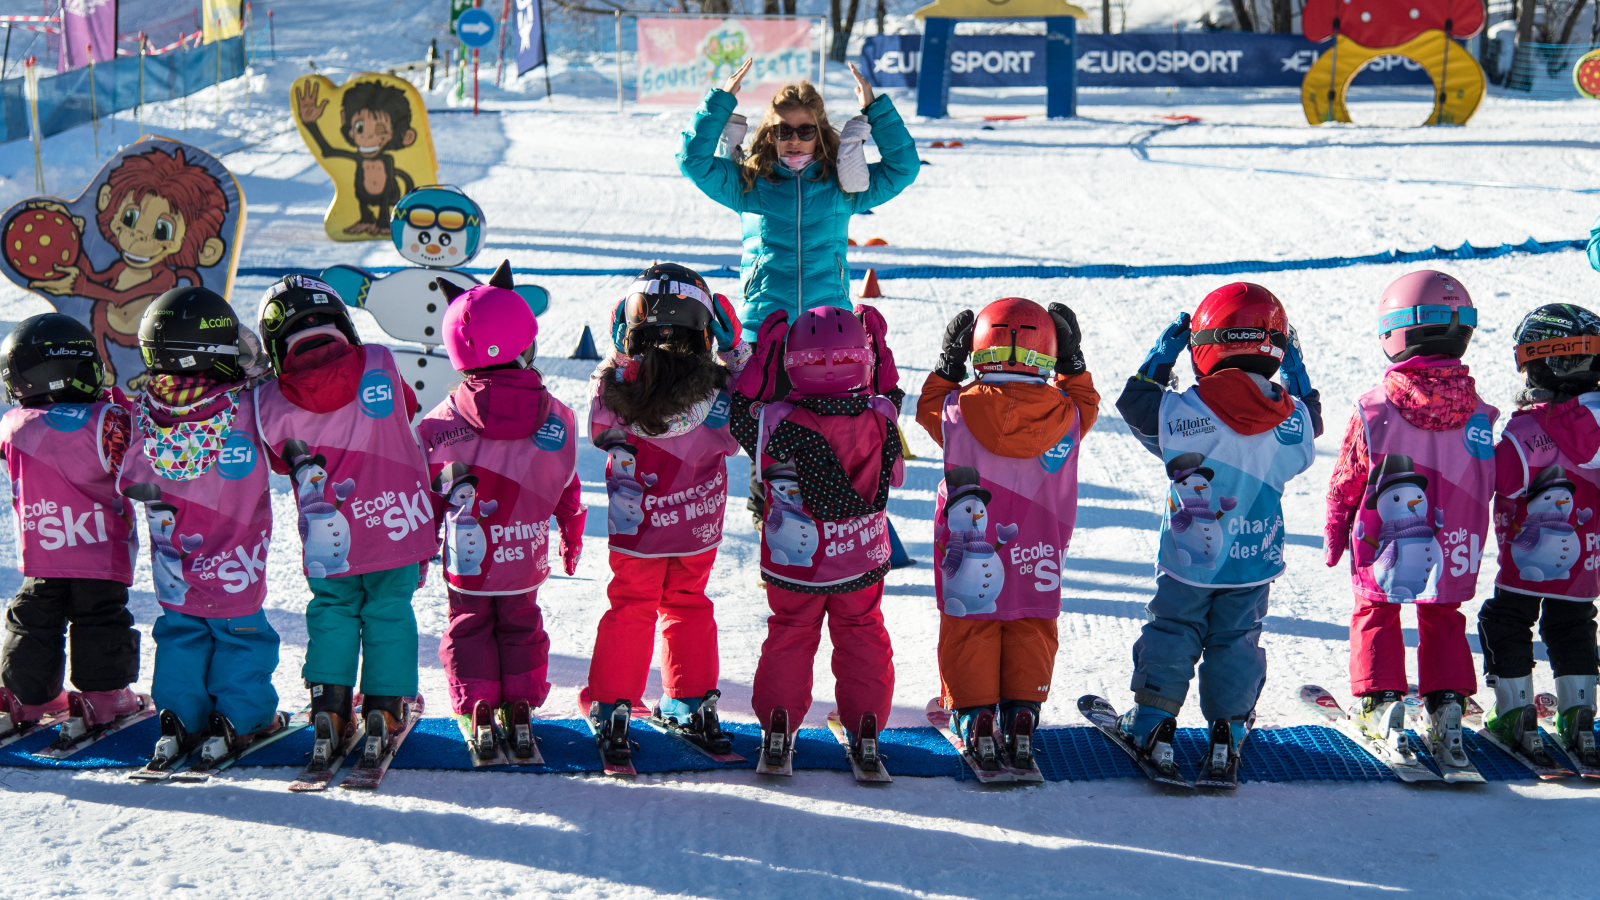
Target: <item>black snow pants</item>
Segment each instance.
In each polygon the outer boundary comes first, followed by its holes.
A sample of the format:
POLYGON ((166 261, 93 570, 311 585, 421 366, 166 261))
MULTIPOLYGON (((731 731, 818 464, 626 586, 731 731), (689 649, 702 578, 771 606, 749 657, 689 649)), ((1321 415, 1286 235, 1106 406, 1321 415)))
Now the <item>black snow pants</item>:
POLYGON ((1510 591, 1496 586, 1494 596, 1483 604, 1479 614, 1478 627, 1487 673, 1504 678, 1518 678, 1530 675, 1534 669, 1533 630, 1537 622, 1555 676, 1578 675, 1600 675, 1600 658, 1597 654, 1596 625, 1596 604, 1591 602, 1546 598, 1510 591))
POLYGON ((118 582, 98 579, 27 577, 5 614, 5 629, 0 645, 0 681, 26 705, 47 704, 63 691, 65 671, 65 642, 70 624, 72 684, 80 691, 104 691, 125 688, 138 678, 140 637, 128 608, 128 587, 118 582))

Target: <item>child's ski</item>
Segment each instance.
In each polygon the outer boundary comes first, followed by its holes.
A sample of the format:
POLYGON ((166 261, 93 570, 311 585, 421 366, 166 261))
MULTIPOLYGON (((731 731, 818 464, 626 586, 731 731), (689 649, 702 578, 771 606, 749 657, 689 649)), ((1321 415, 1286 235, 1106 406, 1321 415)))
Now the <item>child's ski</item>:
POLYGON ((1555 742, 1573 768, 1580 776, 1588 778, 1600 778, 1600 767, 1585 765, 1560 729, 1557 717, 1559 713, 1557 697, 1553 694, 1540 692, 1536 697, 1536 705, 1540 721, 1547 724, 1555 742))
POLYGON ((277 715, 281 727, 271 733, 257 738, 214 760, 208 760, 205 754, 206 742, 202 742, 198 753, 189 757, 196 760, 187 768, 173 771, 169 780, 184 783, 201 783, 230 768, 249 755, 310 726, 310 705, 293 715, 280 711, 277 715))
POLYGON ((471 714, 458 714, 453 716, 463 737, 473 766, 477 768, 506 765, 509 761, 505 747, 492 723, 482 724, 475 728, 471 714))
POLYGON ((168 710, 161 713, 160 722, 162 735, 158 740, 150 759, 143 767, 129 774, 128 779, 144 783, 158 783, 168 780, 175 771, 183 766, 200 751, 201 743, 193 743, 186 751, 181 748, 182 723, 175 711, 168 710))
MULTIPOLYGON (((1015 784, 1018 780, 1017 775, 1013 770, 999 762, 1000 753, 996 751, 996 768, 986 769, 973 754, 969 752, 962 737, 955 733, 951 726, 953 713, 942 706, 942 697, 935 697, 928 702, 925 709, 927 720, 957 751, 981 784, 1015 784)), ((1000 742, 996 737, 997 749, 1000 742)))
MULTIPOLYGON (((89 729, 82 733, 68 737, 64 734, 48 747, 33 754, 41 758, 64 759, 112 735, 157 715, 158 711, 152 698, 141 693, 138 697, 140 704, 140 709, 112 721, 89 729)), ((66 732, 72 719, 62 719, 60 731, 66 732)))
MULTIPOLYGON (((1417 685, 1409 685, 1405 702, 1407 720, 1428 750, 1439 769, 1444 781, 1448 783, 1482 784, 1487 782, 1468 755, 1467 766, 1449 766, 1447 755, 1432 740, 1432 723, 1424 700, 1419 695, 1417 685)), ((1463 742, 1463 753, 1470 753, 1463 742)))
POLYGON ((314 758, 288 787, 291 792, 322 792, 331 785, 344 763, 365 738, 365 720, 359 705, 353 708, 350 722, 346 724, 343 737, 324 767, 318 769, 314 758))
POLYGON ((403 742, 423 716, 424 708, 424 699, 420 690, 416 696, 405 701, 405 715, 399 728, 390 734, 387 746, 380 749, 373 748, 370 742, 377 739, 369 730, 368 739, 369 744, 363 754, 363 763, 351 770, 339 786, 344 789, 357 790, 377 790, 403 742))
POLYGON ((1389 768, 1402 782, 1413 783, 1444 780, 1422 763, 1408 748, 1402 753, 1395 752, 1382 741, 1365 732, 1355 720, 1344 711, 1338 701, 1328 692, 1319 686, 1307 685, 1300 689, 1300 699, 1305 708, 1323 723, 1336 729, 1389 768))
POLYGON ((1144 774, 1153 781, 1170 786, 1193 789, 1194 785, 1189 782, 1180 774, 1167 774, 1142 755, 1136 747, 1127 740, 1118 727, 1118 714, 1108 700, 1094 695, 1085 695, 1078 700, 1078 709, 1099 731, 1129 755, 1144 774))
POLYGON ((1203 761, 1195 783, 1196 787, 1229 790, 1237 789, 1243 748, 1253 730, 1254 718, 1253 712, 1246 723, 1244 738, 1240 740, 1237 748, 1232 748, 1232 729, 1228 722, 1219 719, 1212 727, 1207 757, 1203 761))
POLYGON ((49 713, 32 723, 18 723, 10 726, 7 731, 0 735, 0 749, 28 737, 45 729, 59 725, 69 717, 69 712, 64 709, 56 712, 49 713))
POLYGON ((793 770, 795 732, 789 730, 787 711, 781 707, 770 712, 769 722, 772 727, 763 732, 762 746, 757 758, 755 771, 758 775, 781 776, 792 776, 793 770), (780 740, 782 747, 775 746, 780 740))
POLYGON ((1484 711, 1476 702, 1468 698, 1462 726, 1473 728, 1482 737, 1515 759, 1537 775, 1540 780, 1550 780, 1574 776, 1574 772, 1556 763, 1543 749, 1544 733, 1538 730, 1541 751, 1546 758, 1538 759, 1529 755, 1519 747, 1514 747, 1504 742, 1488 728, 1484 719, 1484 711))
POLYGON ((722 763, 740 763, 748 761, 743 756, 730 750, 726 752, 714 752, 698 733, 665 721, 657 716, 657 711, 652 711, 643 721, 656 731, 677 738, 700 752, 710 759, 722 763))
POLYGON ((627 732, 633 718, 646 716, 647 711, 641 707, 633 707, 630 702, 625 714, 620 707, 614 708, 610 723, 603 723, 594 718, 597 706, 591 699, 586 685, 579 693, 579 711, 595 738, 597 750, 605 773, 612 776, 629 777, 637 775, 631 759, 632 753, 638 746, 628 738, 627 732), (621 733, 614 741, 606 737, 607 724, 621 733))
POLYGON ((857 782, 865 784, 885 784, 892 783, 892 779, 884 764, 884 758, 878 753, 877 746, 878 742, 875 726, 871 737, 863 735, 860 754, 851 746, 850 738, 836 710, 829 712, 828 725, 835 738, 845 749, 857 782))

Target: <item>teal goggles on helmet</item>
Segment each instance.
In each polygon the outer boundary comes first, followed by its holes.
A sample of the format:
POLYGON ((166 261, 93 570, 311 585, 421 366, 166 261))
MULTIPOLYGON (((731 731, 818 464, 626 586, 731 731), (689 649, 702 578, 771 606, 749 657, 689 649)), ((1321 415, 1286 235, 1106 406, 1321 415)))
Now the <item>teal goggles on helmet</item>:
POLYGON ((1432 325, 1447 325, 1455 324, 1475 328, 1477 324, 1477 312, 1475 308, 1466 306, 1456 307, 1445 305, 1421 305, 1392 311, 1380 317, 1378 332, 1384 334, 1402 328, 1432 325))

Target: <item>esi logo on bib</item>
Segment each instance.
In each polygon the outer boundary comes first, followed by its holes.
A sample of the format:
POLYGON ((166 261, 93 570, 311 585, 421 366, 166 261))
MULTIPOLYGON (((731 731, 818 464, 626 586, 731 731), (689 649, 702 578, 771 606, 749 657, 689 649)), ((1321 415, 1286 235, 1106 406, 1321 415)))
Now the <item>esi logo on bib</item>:
POLYGON ((90 404, 77 404, 59 403, 50 407, 44 417, 45 424, 56 431, 70 433, 81 429, 88 424, 90 409, 90 404))
POLYGON ((1046 472, 1053 474, 1057 472, 1062 468, 1074 449, 1075 443, 1074 436, 1070 433, 1054 446, 1039 457, 1039 462, 1046 472))
POLYGON ((715 397, 703 423, 707 427, 711 429, 718 429, 728 424, 731 418, 731 401, 729 395, 726 391, 720 391, 715 397))
POLYGON ((232 431, 218 454, 217 465, 220 476, 227 480, 239 480, 248 476, 256 468, 257 454, 254 442, 249 435, 239 431, 232 431))
POLYGON ((1303 442, 1305 435, 1305 423, 1297 413, 1293 413, 1275 428, 1273 433, 1279 443, 1286 446, 1292 446, 1303 442))
POLYGON ((358 398, 361 411, 369 417, 379 419, 388 417, 394 410, 395 390, 393 383, 384 371, 373 369, 364 374, 359 386, 358 398))
POLYGON ((533 441, 540 449, 553 452, 562 448, 567 440, 567 428, 558 415, 552 413, 536 432, 533 437, 533 441))
POLYGON ((1480 413, 1472 416, 1465 425, 1463 439, 1465 448, 1472 457, 1479 460, 1486 460, 1494 457, 1493 434, 1491 422, 1486 415, 1480 413))

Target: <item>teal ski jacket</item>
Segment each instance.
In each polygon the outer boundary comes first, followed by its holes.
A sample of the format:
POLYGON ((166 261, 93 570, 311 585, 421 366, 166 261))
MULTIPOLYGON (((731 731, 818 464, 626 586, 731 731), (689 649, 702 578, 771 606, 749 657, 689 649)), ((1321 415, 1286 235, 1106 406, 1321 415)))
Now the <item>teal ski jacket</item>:
POLYGON ((774 310, 788 310, 791 323, 806 309, 821 306, 852 307, 846 256, 849 217, 891 200, 914 181, 921 165, 913 140, 888 95, 878 95, 865 110, 882 161, 870 165, 871 179, 865 192, 843 193, 832 170, 816 161, 798 174, 779 164, 774 170, 777 182, 759 179, 750 191, 743 190, 738 164, 716 153, 721 134, 736 105, 735 96, 720 89, 709 90, 683 137, 678 159, 680 170, 712 200, 740 214, 742 229, 741 292, 744 299, 739 313, 747 339, 752 339, 756 329, 774 310))

